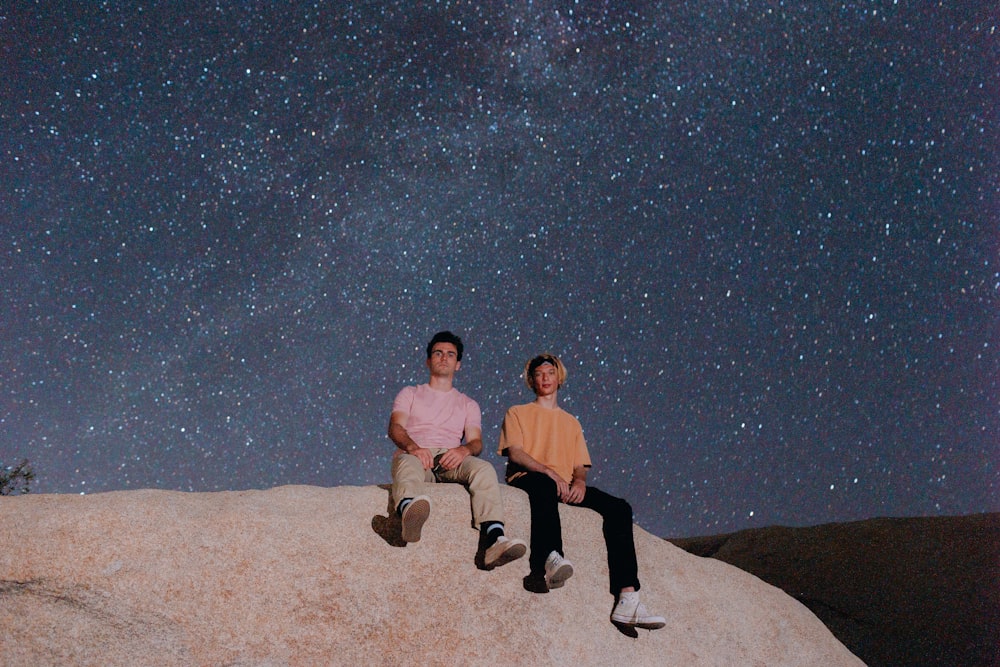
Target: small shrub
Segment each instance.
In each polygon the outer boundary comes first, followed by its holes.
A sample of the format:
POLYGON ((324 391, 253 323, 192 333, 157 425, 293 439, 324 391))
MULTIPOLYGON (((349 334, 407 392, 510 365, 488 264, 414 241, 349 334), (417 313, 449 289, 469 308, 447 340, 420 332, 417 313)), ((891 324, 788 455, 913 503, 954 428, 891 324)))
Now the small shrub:
POLYGON ((35 478, 34 473, 27 459, 25 459, 15 466, 5 466, 0 469, 0 495, 13 495, 26 494, 30 492, 30 486, 35 478))

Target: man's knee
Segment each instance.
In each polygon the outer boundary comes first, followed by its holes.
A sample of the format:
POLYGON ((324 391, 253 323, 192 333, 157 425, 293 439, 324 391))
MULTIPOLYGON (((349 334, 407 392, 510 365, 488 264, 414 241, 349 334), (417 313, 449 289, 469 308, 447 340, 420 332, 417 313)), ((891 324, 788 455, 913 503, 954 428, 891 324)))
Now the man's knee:
POLYGON ((548 476, 542 473, 532 472, 528 472, 523 477, 516 479, 514 485, 520 487, 531 496, 535 494, 554 497, 558 495, 558 489, 555 481, 548 476))
POLYGON ((461 463, 465 468, 465 475, 471 483, 478 481, 483 484, 498 484, 496 471, 490 463, 481 459, 469 456, 461 463))
POLYGON ((399 470, 406 470, 418 466, 423 470, 423 465, 419 458, 414 455, 405 453, 401 453, 394 456, 391 465, 391 471, 394 476, 399 470))
POLYGON ((411 483, 424 482, 428 481, 427 471, 423 468, 423 464, 419 458, 413 455, 407 454, 401 454, 394 457, 391 467, 391 477, 394 484, 402 482, 405 483, 411 483))
POLYGON ((614 498, 613 502, 610 504, 609 515, 620 521, 631 523, 633 522, 633 509, 629 502, 622 498, 614 498))

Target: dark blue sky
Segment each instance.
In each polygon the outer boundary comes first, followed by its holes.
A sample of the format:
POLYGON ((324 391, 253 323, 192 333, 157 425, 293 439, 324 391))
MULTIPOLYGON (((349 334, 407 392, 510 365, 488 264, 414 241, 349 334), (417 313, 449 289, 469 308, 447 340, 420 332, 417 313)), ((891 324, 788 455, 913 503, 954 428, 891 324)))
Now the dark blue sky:
POLYGON ((384 435, 393 396, 401 386, 426 380, 422 346, 440 328, 460 332, 469 346, 457 386, 480 402, 491 461, 504 409, 532 398, 518 378, 525 359, 544 350, 562 355, 570 370, 562 405, 581 419, 595 463, 591 482, 632 500, 640 526, 664 537, 706 534, 772 524, 803 525, 889 515, 959 514, 1000 509, 1000 317, 1000 40, 995 3, 575 2, 235 3, 15 2, 0 10, 0 462, 31 459, 39 492, 73 493, 148 487, 202 491, 295 484, 348 485, 387 483, 392 445, 384 435))

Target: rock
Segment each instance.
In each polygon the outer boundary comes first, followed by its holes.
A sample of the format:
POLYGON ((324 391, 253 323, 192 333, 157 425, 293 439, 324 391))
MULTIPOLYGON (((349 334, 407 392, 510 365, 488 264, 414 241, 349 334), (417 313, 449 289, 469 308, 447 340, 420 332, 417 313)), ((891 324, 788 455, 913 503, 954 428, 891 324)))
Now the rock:
MULTIPOLYGON (((473 565, 478 536, 471 526, 468 494, 459 485, 430 486, 433 509, 420 542, 399 547, 385 487, 281 487, 265 491, 194 493, 147 490, 86 495, 33 495, 0 498, 0 633, 2 662, 13 665, 354 665, 558 664, 579 665, 862 665, 809 610, 773 586, 717 560, 698 558, 636 527, 636 539, 644 601, 650 609, 667 617, 665 629, 626 637, 608 621, 613 599, 608 593, 606 557, 598 515, 578 508, 562 507, 566 550, 577 571, 564 588, 540 596, 522 590, 527 559, 487 572, 473 565)), ((527 496, 504 486, 509 534, 528 537, 527 496)))
POLYGON ((1000 513, 954 517, 877 519, 804 528, 771 527, 712 537, 677 539, 670 541, 692 553, 735 565, 778 587, 808 606, 854 654, 871 666, 977 666, 1000 665, 1000 513))

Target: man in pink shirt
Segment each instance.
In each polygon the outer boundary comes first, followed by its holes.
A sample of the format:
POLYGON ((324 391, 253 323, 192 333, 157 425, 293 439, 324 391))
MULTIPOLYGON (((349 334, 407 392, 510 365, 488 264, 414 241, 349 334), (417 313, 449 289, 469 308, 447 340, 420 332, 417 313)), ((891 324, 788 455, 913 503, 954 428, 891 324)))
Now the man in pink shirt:
POLYGON ((524 541, 506 537, 504 532, 502 498, 495 470, 492 465, 478 457, 482 450, 481 412, 477 403, 453 387, 454 375, 460 369, 464 346, 460 338, 449 331, 436 333, 426 348, 430 378, 427 384, 404 387, 395 398, 387 434, 398 449, 392 461, 392 496, 401 520, 403 540, 408 543, 419 541, 423 525, 429 516, 431 507, 430 498, 420 493, 426 483, 451 482, 464 484, 470 492, 474 523, 480 528, 480 550, 476 560, 486 569, 492 569, 524 556, 527 547, 524 541))

